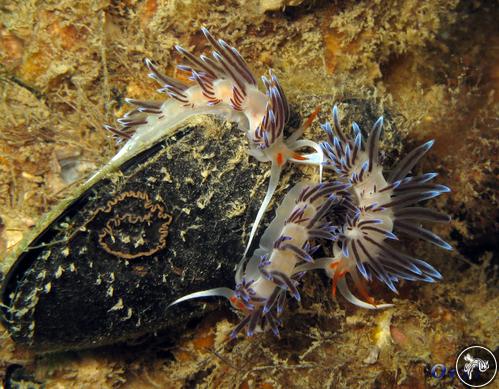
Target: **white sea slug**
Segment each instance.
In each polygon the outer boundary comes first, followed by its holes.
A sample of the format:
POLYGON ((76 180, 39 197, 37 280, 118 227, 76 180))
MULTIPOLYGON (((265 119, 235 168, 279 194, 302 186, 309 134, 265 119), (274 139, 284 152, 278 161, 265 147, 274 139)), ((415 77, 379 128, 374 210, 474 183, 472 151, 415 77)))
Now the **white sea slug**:
POLYGON ((180 46, 176 46, 176 50, 182 55, 187 64, 176 66, 179 70, 187 72, 193 84, 187 86, 184 82, 162 75, 149 59, 144 60, 150 72, 149 76, 161 85, 159 92, 165 93, 172 98, 165 101, 140 101, 132 99, 125 99, 129 103, 137 107, 118 120, 120 128, 104 126, 121 140, 126 140, 125 144, 109 163, 116 164, 171 132, 177 125, 194 115, 203 114, 216 114, 237 122, 246 133, 249 143, 249 153, 260 161, 271 161, 271 174, 267 192, 252 227, 247 248, 251 245, 259 224, 277 187, 282 169, 287 161, 320 165, 323 154, 318 144, 308 140, 298 140, 303 132, 303 127, 284 140, 283 129, 289 117, 289 107, 284 93, 276 77, 270 69, 268 77, 262 76, 265 93, 258 89, 257 82, 244 60, 236 49, 221 39, 217 40, 203 27, 202 31, 214 50, 211 57, 203 55, 196 57, 180 46), (315 149, 311 154, 301 154, 296 151, 305 147, 315 149))
POLYGON ((236 271, 234 290, 224 287, 193 293, 176 300, 170 306, 192 299, 213 296, 226 297, 237 308, 246 313, 244 318, 231 334, 233 338, 245 327, 248 336, 252 336, 256 330, 271 329, 277 336, 279 332, 280 316, 284 306, 286 292, 290 293, 296 300, 300 301, 300 295, 297 287, 298 281, 304 273, 299 267, 306 263, 313 263, 312 255, 318 247, 312 247, 311 242, 318 240, 336 240, 337 227, 323 220, 332 207, 339 202, 349 185, 338 182, 331 182, 311 185, 298 184, 288 192, 277 211, 277 215, 266 230, 260 242, 260 246, 247 263, 240 263, 236 271))
POLYGON ((430 173, 408 176, 412 169, 435 142, 429 141, 409 152, 393 169, 389 174, 385 174, 378 160, 378 145, 383 123, 383 117, 378 118, 364 145, 358 124, 353 124, 353 138, 346 136, 340 127, 337 106, 333 110, 333 124, 327 122, 322 126, 328 135, 328 141, 322 144, 328 160, 325 165, 335 170, 340 181, 352 184, 348 198, 344 198, 345 213, 344 220, 333 246, 334 257, 315 262, 313 268, 323 267, 333 279, 333 295, 336 290, 336 284, 344 296, 353 303, 364 308, 377 308, 372 299, 367 294, 363 280, 372 281, 373 277, 387 285, 393 292, 397 293, 396 284, 400 279, 431 282, 441 278, 441 274, 425 261, 410 256, 403 252, 397 242, 400 236, 423 239, 447 250, 452 250, 451 246, 435 234, 421 226, 421 221, 440 222, 450 222, 448 216, 415 204, 433 198, 451 190, 447 186, 430 183, 438 174, 430 173), (370 302, 360 301, 348 290, 345 274, 350 274, 357 288, 370 302))

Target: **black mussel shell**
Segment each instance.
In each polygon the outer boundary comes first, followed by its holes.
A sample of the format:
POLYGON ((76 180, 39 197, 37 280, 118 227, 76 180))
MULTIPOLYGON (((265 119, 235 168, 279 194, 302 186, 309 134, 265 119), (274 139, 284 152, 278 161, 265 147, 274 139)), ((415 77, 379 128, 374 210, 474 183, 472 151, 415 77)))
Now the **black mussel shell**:
POLYGON ((254 162, 246 153, 242 133, 235 125, 228 129, 226 124, 216 122, 219 129, 215 131, 203 125, 185 126, 173 135, 158 142, 101 177, 74 198, 67 201, 36 228, 37 236, 28 241, 15 256, 15 261, 6 275, 1 292, 1 320, 16 342, 42 352, 92 347, 134 338, 162 329, 175 336, 191 321, 217 306, 200 300, 166 309, 170 302, 191 292, 222 286, 234 287, 234 269, 244 251, 243 233, 248 231, 264 194, 266 181, 263 177, 268 165, 254 162))

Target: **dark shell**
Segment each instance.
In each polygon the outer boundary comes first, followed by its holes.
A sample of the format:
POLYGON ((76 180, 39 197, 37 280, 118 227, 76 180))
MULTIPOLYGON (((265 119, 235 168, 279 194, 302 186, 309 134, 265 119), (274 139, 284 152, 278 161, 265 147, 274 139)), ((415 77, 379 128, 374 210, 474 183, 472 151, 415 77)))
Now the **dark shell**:
POLYGON ((245 153, 241 132, 236 126, 213 133, 200 126, 187 127, 131 159, 87 189, 60 212, 22 252, 6 276, 2 291, 2 321, 16 342, 43 352, 96 346, 133 338, 164 328, 172 335, 180 332, 189 321, 204 314, 215 305, 201 302, 188 303, 167 310, 168 303, 190 292, 221 286, 234 287, 234 269, 244 250, 243 232, 247 232, 264 193, 266 181, 263 177, 268 164, 254 163, 245 153))

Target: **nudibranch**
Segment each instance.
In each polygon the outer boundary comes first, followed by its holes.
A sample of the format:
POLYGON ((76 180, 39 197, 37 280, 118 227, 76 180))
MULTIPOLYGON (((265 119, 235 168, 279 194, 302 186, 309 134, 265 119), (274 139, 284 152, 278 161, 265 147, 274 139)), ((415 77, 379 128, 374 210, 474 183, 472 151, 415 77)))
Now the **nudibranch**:
POLYGON ((312 265, 306 265, 301 270, 307 270, 313 268, 324 268, 333 280, 333 294, 336 294, 336 285, 345 298, 354 304, 364 308, 380 308, 388 305, 374 305, 372 298, 367 295, 365 281, 371 281, 375 278, 388 286, 393 292, 397 293, 396 283, 400 280, 434 282, 442 278, 441 274, 427 262, 404 253, 395 244, 399 239, 399 235, 428 241, 446 250, 452 250, 451 246, 435 234, 421 226, 421 222, 450 222, 449 217, 436 211, 416 205, 418 203, 433 198, 450 191, 448 187, 430 182, 438 175, 434 173, 426 173, 419 175, 409 175, 413 168, 432 146, 434 142, 428 141, 408 153, 386 177, 378 158, 378 146, 383 123, 382 116, 377 120, 364 144, 359 126, 353 122, 353 138, 347 137, 340 127, 337 106, 332 109, 333 123, 327 122, 322 126, 328 136, 328 141, 321 143, 328 160, 324 164, 335 171, 338 180, 352 184, 349 196, 344 199, 345 215, 333 246, 333 257, 321 259, 312 265), (369 302, 360 301, 349 290, 345 279, 346 274, 350 275, 359 291, 369 302))
POLYGON ((245 317, 231 333, 232 338, 246 326, 249 337, 257 330, 269 328, 278 336, 279 332, 278 327, 287 291, 300 302, 300 294, 297 288, 298 281, 304 273, 298 266, 305 263, 313 263, 312 255, 318 247, 311 245, 316 239, 335 241, 337 227, 324 220, 331 208, 337 204, 350 185, 335 181, 310 185, 298 184, 289 191, 277 211, 277 215, 266 230, 260 242, 260 246, 248 262, 239 264, 235 278, 236 286, 234 290, 223 287, 190 294, 175 301, 170 306, 190 299, 211 296, 224 296, 237 308, 245 312, 245 317))
POLYGON ((378 279, 397 294, 396 283, 401 280, 433 282, 442 278, 441 274, 425 261, 412 257, 389 242, 399 240, 399 235, 425 240, 451 251, 451 246, 436 235, 419 224, 423 221, 448 222, 450 217, 415 204, 450 191, 446 186, 431 183, 437 174, 409 175, 413 168, 431 147, 434 141, 427 142, 410 152, 386 176, 378 159, 379 141, 383 124, 383 117, 377 120, 364 143, 359 125, 353 123, 353 137, 348 136, 341 130, 337 106, 332 109, 333 122, 322 124, 329 140, 321 144, 327 158, 323 166, 335 176, 334 180, 308 185, 301 183, 292 188, 276 211, 276 216, 264 232, 259 247, 248 262, 239 263, 235 277, 235 290, 225 287, 192 293, 174 301, 170 306, 192 299, 213 296, 226 297, 235 308, 242 311, 244 318, 230 334, 234 338, 244 327, 248 336, 268 328, 278 335, 286 292, 299 301, 298 280, 308 271, 323 268, 332 279, 333 296, 337 289, 350 302, 362 308, 377 309, 391 307, 393 304, 376 304, 367 292, 366 283, 378 279), (351 277, 357 289, 367 301, 360 300, 348 289, 347 274, 351 277), (312 258, 318 248, 333 253, 332 257, 312 258))
POLYGON ((161 87, 158 91, 166 94, 171 98, 165 101, 141 101, 133 99, 125 99, 128 103, 137 107, 118 120, 120 127, 116 128, 107 125, 104 127, 117 137, 119 142, 126 140, 124 145, 111 161, 111 163, 160 138, 191 116, 201 114, 215 114, 237 122, 246 133, 249 143, 249 154, 264 162, 271 162, 271 172, 267 192, 252 226, 247 247, 249 248, 262 218, 278 185, 281 173, 286 162, 312 164, 321 166, 323 152, 317 143, 304 139, 299 139, 303 133, 303 127, 297 130, 285 140, 283 131, 289 117, 289 106, 283 90, 276 76, 270 69, 268 77, 262 76, 265 93, 259 90, 255 78, 244 60, 237 50, 221 39, 216 40, 205 27, 201 30, 213 49, 211 57, 202 55, 198 58, 180 46, 176 45, 176 50, 185 60, 186 64, 176 65, 178 70, 188 73, 188 79, 194 83, 189 85, 179 80, 163 75, 149 59, 144 60, 151 78, 157 81, 161 87), (315 152, 308 154, 302 154, 297 151, 303 148, 313 148, 315 152))

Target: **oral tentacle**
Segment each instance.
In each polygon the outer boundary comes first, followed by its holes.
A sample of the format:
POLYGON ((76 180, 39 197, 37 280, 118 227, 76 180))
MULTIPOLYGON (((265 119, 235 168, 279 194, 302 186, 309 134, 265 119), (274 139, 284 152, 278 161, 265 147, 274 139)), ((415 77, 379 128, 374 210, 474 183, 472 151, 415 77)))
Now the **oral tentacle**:
POLYGON ((253 223, 246 248, 243 254, 243 261, 247 255, 257 231, 260 222, 266 211, 275 191, 277 188, 282 170, 282 168, 276 164, 273 163, 271 169, 271 173, 267 190, 266 194, 262 203, 257 213, 257 215, 253 223))

